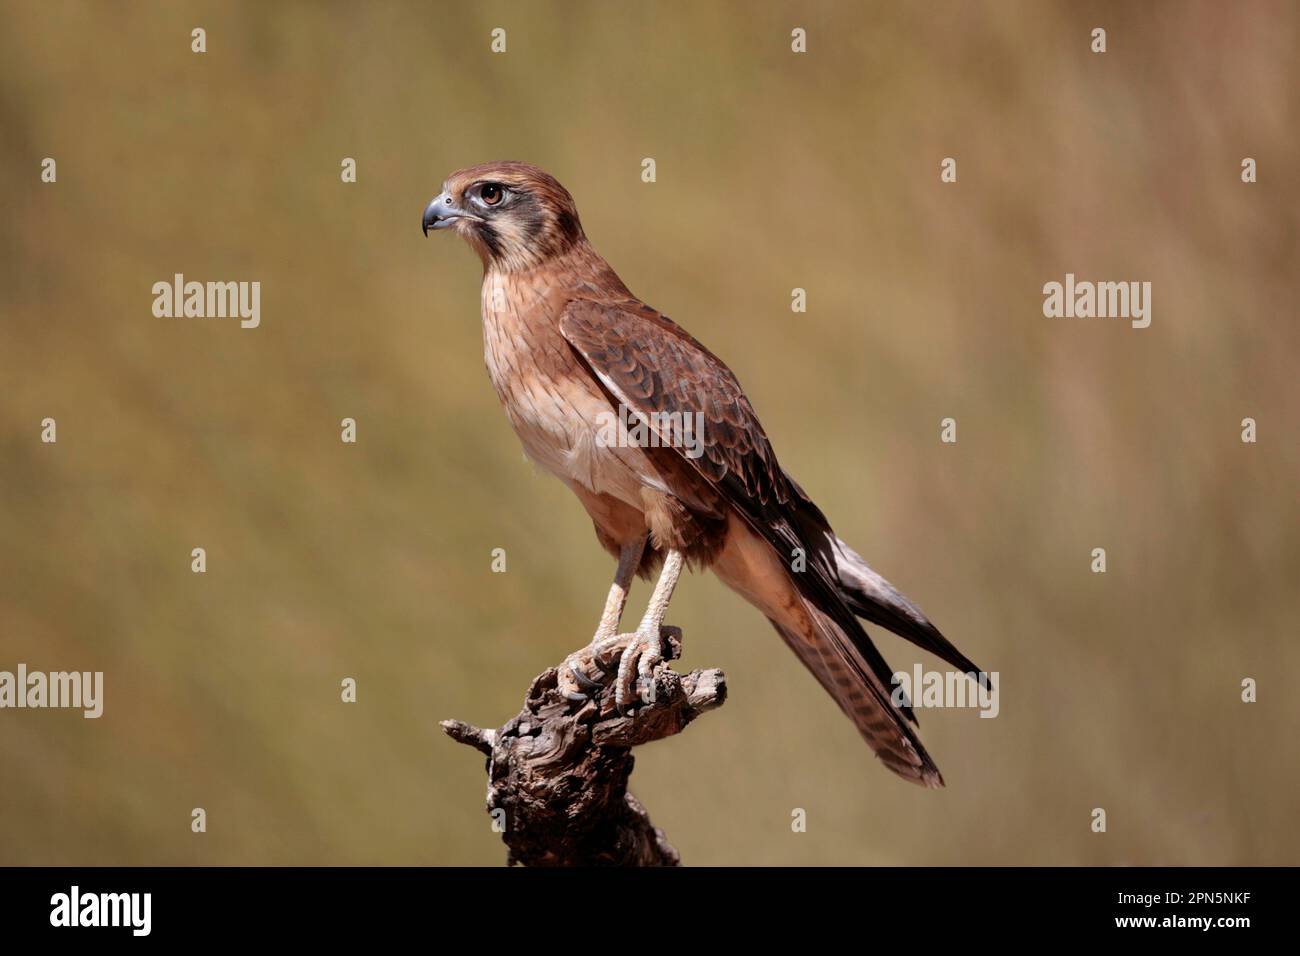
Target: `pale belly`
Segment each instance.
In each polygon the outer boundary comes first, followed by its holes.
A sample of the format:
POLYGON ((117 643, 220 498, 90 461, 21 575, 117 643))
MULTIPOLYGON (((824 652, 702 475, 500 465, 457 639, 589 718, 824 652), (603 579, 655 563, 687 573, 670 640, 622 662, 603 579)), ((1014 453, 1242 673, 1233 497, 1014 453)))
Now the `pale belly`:
POLYGON ((512 315, 484 314, 485 360, 490 379, 528 458, 545 471, 598 495, 609 495, 640 511, 643 506, 643 487, 667 491, 665 483, 641 448, 618 443, 617 408, 592 380, 556 329, 523 327, 512 315))

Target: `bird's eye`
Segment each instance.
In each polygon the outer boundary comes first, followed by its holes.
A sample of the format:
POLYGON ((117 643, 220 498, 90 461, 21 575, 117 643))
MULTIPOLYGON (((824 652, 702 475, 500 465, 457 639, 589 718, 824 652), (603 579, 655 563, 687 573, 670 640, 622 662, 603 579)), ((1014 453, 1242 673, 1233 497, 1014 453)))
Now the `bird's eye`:
POLYGON ((499 204, 504 196, 504 191, 501 186, 493 183, 489 183, 482 186, 480 190, 480 199, 485 205, 492 206, 499 204))

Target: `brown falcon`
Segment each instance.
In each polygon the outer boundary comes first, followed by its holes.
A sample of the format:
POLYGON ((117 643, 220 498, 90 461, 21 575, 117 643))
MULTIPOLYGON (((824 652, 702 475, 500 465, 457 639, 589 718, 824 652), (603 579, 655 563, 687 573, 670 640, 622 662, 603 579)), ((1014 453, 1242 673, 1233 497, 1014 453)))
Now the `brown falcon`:
MULTIPOLYGON (((782 468, 746 395, 728 366, 669 318, 637 299, 586 239, 572 195, 547 172, 525 163, 499 161, 452 173, 423 213, 423 229, 450 229, 465 238, 483 262, 482 308, 486 369, 528 457, 569 486, 588 510, 600 543, 617 558, 617 572, 592 644, 615 642, 631 578, 662 567, 645 615, 620 659, 616 692, 621 706, 633 663, 643 676, 660 658, 662 621, 683 564, 709 569, 763 613, 891 770, 912 781, 936 788, 943 780, 912 726, 916 721, 906 700, 891 701, 891 671, 857 618, 883 626, 970 674, 977 669, 915 607, 836 536, 823 513, 782 468)), ((570 658, 572 687, 591 686, 570 658)))

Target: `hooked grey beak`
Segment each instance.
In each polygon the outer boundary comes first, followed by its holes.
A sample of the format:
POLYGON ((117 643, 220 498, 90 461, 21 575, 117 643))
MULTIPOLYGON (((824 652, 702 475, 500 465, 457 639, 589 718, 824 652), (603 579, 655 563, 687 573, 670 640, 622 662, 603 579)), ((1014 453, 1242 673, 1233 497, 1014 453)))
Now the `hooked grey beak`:
POLYGON ((427 236, 429 230, 447 228, 452 225, 456 219, 465 218, 476 220, 480 218, 454 206, 446 193, 442 193, 433 199, 425 209, 422 219, 423 233, 427 236))

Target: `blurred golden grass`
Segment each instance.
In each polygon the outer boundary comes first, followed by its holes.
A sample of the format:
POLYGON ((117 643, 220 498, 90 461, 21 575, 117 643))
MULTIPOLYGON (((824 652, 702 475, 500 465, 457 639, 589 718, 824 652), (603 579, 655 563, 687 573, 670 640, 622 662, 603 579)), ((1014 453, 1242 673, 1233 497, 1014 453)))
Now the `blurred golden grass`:
MULTIPOLYGON (((0 160, 6 185, 0 284, 0 665, 105 670, 106 714, 96 722, 65 712, 0 712, 0 863, 500 863, 503 851, 482 810, 482 767, 436 730, 444 716, 494 724, 515 712, 530 677, 584 639, 612 571, 570 493, 525 464, 482 371, 475 259, 456 241, 422 239, 417 216, 451 169, 489 159, 524 158, 552 170, 576 194, 589 235, 632 288, 725 357, 745 384, 783 460, 851 541, 980 664, 1001 673, 1002 713, 922 712, 923 734, 950 787, 927 794, 892 779, 757 614, 709 578, 688 579, 673 605, 691 666, 723 666, 733 693, 727 706, 682 737, 642 752, 633 785, 689 863, 1294 863, 1300 537, 1296 411, 1298 237, 1296 7, 1286 3, 568 4, 7 4, 0 46, 0 160), (173 275, 262 281, 262 327, 152 318, 150 285, 173 275), (1153 282, 1153 326, 1042 318, 1041 285, 1066 274, 1153 282), (1237 702, 1241 677, 1260 680, 1259 704, 1237 702), (809 29, 809 54, 789 54, 791 26, 809 29), (1108 548, 1109 574, 1087 573, 1090 549, 1108 548), (939 184, 939 159, 958 158, 959 183, 939 184), (508 54, 487 52, 491 27, 508 28, 508 54), (943 416, 959 420, 958 445, 937 442, 943 416), (1088 53, 1088 31, 1108 28, 1109 53, 1088 53), (356 447, 338 442, 341 417, 360 422, 356 447), (1259 445, 1237 440, 1245 415, 1259 419, 1259 445), (357 677, 359 703, 339 704, 339 680, 357 677), (339 183, 341 157, 358 159, 359 183, 339 183), (58 158, 58 184, 38 182, 42 157, 58 158), (1245 155, 1259 160, 1259 184, 1238 181, 1245 155), (809 290, 808 314, 788 311, 793 286, 809 290), (193 806, 208 809, 209 833, 189 833, 193 806), (43 417, 58 419, 57 445, 37 441, 43 417), (208 574, 189 573, 193 546, 208 549, 208 574), (509 573, 489 573, 491 548, 507 549, 509 573), (641 157, 657 158, 658 183, 639 182, 641 157), (1108 808, 1108 835, 1087 828, 1095 806, 1108 808), (192 27, 208 30, 208 53, 189 52, 192 27), (808 833, 790 833, 792 808, 808 810, 808 833)), ((878 637, 892 665, 909 668, 918 655, 887 634, 878 637)))

